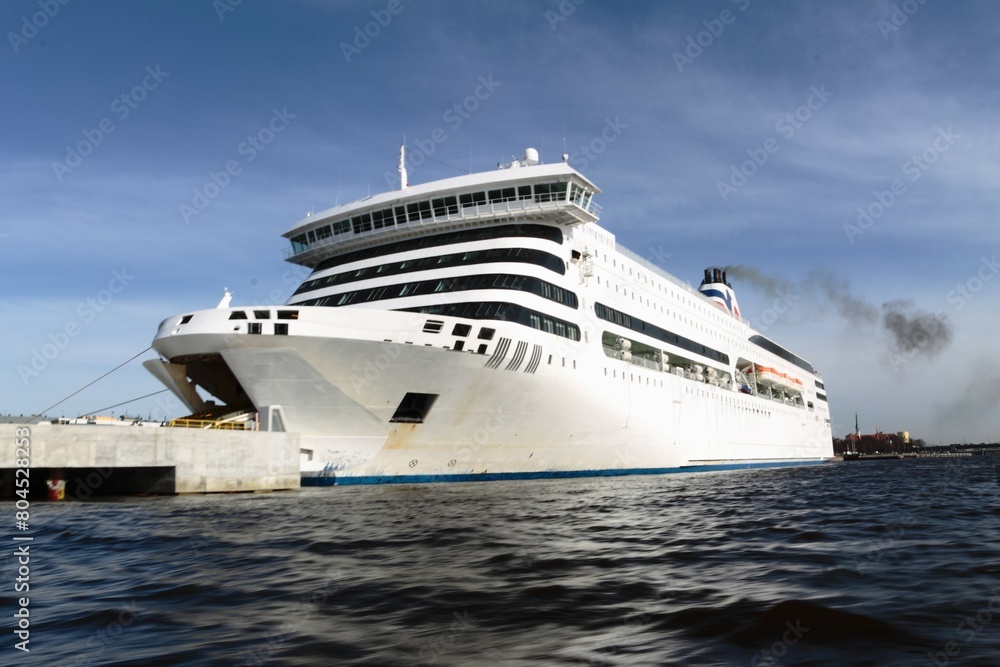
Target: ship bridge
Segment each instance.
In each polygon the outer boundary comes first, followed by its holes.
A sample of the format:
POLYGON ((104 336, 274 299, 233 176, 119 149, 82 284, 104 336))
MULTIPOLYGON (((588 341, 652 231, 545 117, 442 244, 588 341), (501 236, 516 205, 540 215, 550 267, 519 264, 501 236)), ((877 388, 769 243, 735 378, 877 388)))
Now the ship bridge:
POLYGON ((512 162, 495 171, 462 176, 410 187, 405 185, 399 190, 372 196, 303 219, 284 235, 292 244, 284 253, 287 261, 312 268, 328 257, 352 250, 406 238, 472 227, 514 222, 540 222, 568 226, 598 221, 600 208, 592 199, 600 190, 566 162, 546 165, 533 164, 528 160, 512 162))

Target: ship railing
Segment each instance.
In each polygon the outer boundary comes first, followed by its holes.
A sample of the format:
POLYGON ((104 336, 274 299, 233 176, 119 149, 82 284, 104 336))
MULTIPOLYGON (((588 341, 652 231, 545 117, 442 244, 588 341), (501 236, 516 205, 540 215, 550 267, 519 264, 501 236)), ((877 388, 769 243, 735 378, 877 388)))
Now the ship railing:
POLYGON ((212 420, 179 418, 172 420, 167 424, 171 427, 194 428, 203 429, 236 430, 251 430, 251 424, 245 421, 233 422, 227 422, 212 420))
MULTIPOLYGON (((653 370, 662 371, 662 367, 658 361, 637 355, 633 355, 626 362, 645 367, 653 370)), ((621 357, 621 349, 614 346, 604 345, 603 347, 606 355, 613 358, 625 361, 621 357)))
MULTIPOLYGON (((402 225, 393 224, 377 229, 366 230, 359 232, 350 231, 346 233, 326 237, 300 247, 285 247, 282 258, 287 259, 353 240, 370 237, 396 230, 403 231, 424 226, 460 221, 488 219, 513 214, 539 214, 578 209, 598 219, 602 208, 590 198, 580 198, 568 199, 561 193, 557 196, 536 195, 530 198, 516 199, 459 206, 457 212, 449 213, 445 207, 432 210, 432 216, 409 221, 402 225)), ((572 214, 574 218, 584 221, 588 216, 572 214)), ((357 211, 351 215, 358 215, 357 211)))

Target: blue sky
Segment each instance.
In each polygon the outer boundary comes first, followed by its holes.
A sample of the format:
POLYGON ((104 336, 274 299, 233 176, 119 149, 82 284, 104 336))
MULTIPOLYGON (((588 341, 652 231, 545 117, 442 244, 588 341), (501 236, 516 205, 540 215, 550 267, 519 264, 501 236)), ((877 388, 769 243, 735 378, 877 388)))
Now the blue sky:
MULTIPOLYGON (((626 246, 696 285, 705 266, 751 266, 772 282, 731 276, 745 316, 824 373, 837 434, 849 432, 859 410, 863 430, 906 430, 931 442, 1000 440, 1000 400, 998 247, 1000 100, 995 32, 1000 8, 989 2, 767 2, 751 0, 619 3, 599 0, 515 2, 307 1, 70 2, 17 0, 0 4, 0 70, 6 95, 0 110, 0 257, 3 266, 0 413, 41 411, 147 347, 164 316, 215 305, 227 286, 236 305, 285 300, 303 274, 282 260, 284 231, 307 212, 389 189, 403 135, 411 149, 410 183, 488 169, 534 145, 549 163, 568 151, 574 164, 604 190, 602 223, 626 246), (881 322, 882 304, 900 299, 946 323, 951 339, 929 351, 905 352, 881 322), (845 316, 828 297, 830 283, 870 317, 845 316)), ((91 412, 162 388, 136 361, 51 411, 69 415, 91 412)), ((157 416, 181 409, 162 395, 115 409, 157 416)))

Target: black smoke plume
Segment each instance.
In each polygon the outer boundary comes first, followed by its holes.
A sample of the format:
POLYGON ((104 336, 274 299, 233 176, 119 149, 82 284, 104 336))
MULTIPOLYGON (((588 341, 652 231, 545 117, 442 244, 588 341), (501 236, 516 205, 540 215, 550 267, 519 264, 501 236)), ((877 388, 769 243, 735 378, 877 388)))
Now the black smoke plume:
POLYGON ((734 265, 725 267, 728 276, 744 281, 758 288, 770 296, 779 299, 799 291, 804 292, 814 302, 821 298, 830 303, 841 317, 853 325, 877 326, 890 335, 895 352, 905 357, 920 355, 931 357, 935 356, 947 347, 952 337, 952 328, 946 314, 936 315, 919 309, 911 300, 893 299, 882 304, 881 309, 854 293, 846 280, 827 270, 820 269, 812 271, 801 283, 795 285, 786 279, 765 274, 755 267, 734 265))

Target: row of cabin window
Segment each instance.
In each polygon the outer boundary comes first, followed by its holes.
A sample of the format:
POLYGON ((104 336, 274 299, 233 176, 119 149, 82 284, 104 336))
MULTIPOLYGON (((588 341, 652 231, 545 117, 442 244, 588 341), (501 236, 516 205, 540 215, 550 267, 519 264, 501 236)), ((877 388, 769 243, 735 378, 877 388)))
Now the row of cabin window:
MULTIPOLYGON (((545 183, 460 194, 404 204, 363 214, 309 231, 292 239, 294 252, 301 252, 316 242, 351 231, 356 234, 433 218, 459 214, 459 208, 529 199, 541 202, 566 200, 567 183, 545 183)), ((578 204, 583 197, 583 191, 574 185, 574 197, 578 204)))
MULTIPOLYGON (((276 313, 276 319, 283 320, 297 320, 299 316, 298 310, 278 310, 276 313)), ((270 319, 271 311, 267 310, 252 310, 255 319, 262 320, 270 319)), ((248 319, 246 311, 233 311, 230 315, 229 320, 244 320, 248 319)))
POLYGON ((489 289, 507 289, 531 293, 572 308, 578 308, 578 299, 575 293, 537 278, 510 274, 481 274, 420 281, 364 289, 302 301, 297 305, 339 307, 357 303, 377 301, 410 296, 417 296, 436 293, 489 289))
POLYGON ((595 313, 601 319, 618 324, 631 330, 645 334, 662 341, 701 355, 726 365, 730 364, 728 355, 697 342, 637 318, 631 316, 599 303, 595 303, 595 313))
POLYGON ((314 270, 320 271, 347 263, 409 251, 475 241, 491 240, 505 238, 534 238, 546 240, 561 245, 563 241, 562 231, 554 226, 531 224, 493 225, 402 240, 348 252, 325 259, 314 270))
POLYGON ((443 304, 400 309, 406 312, 416 312, 434 315, 461 317, 471 319, 487 319, 514 322, 576 341, 580 340, 580 328, 573 324, 519 305, 501 302, 472 302, 466 303, 443 304))
POLYGON ((546 268, 561 275, 565 275, 565 263, 558 257, 541 250, 522 248, 493 248, 485 250, 479 250, 413 259, 360 268, 355 270, 330 275, 305 281, 292 296, 324 287, 340 285, 376 277, 383 277, 430 269, 446 268, 454 266, 499 262, 529 263, 546 268))

